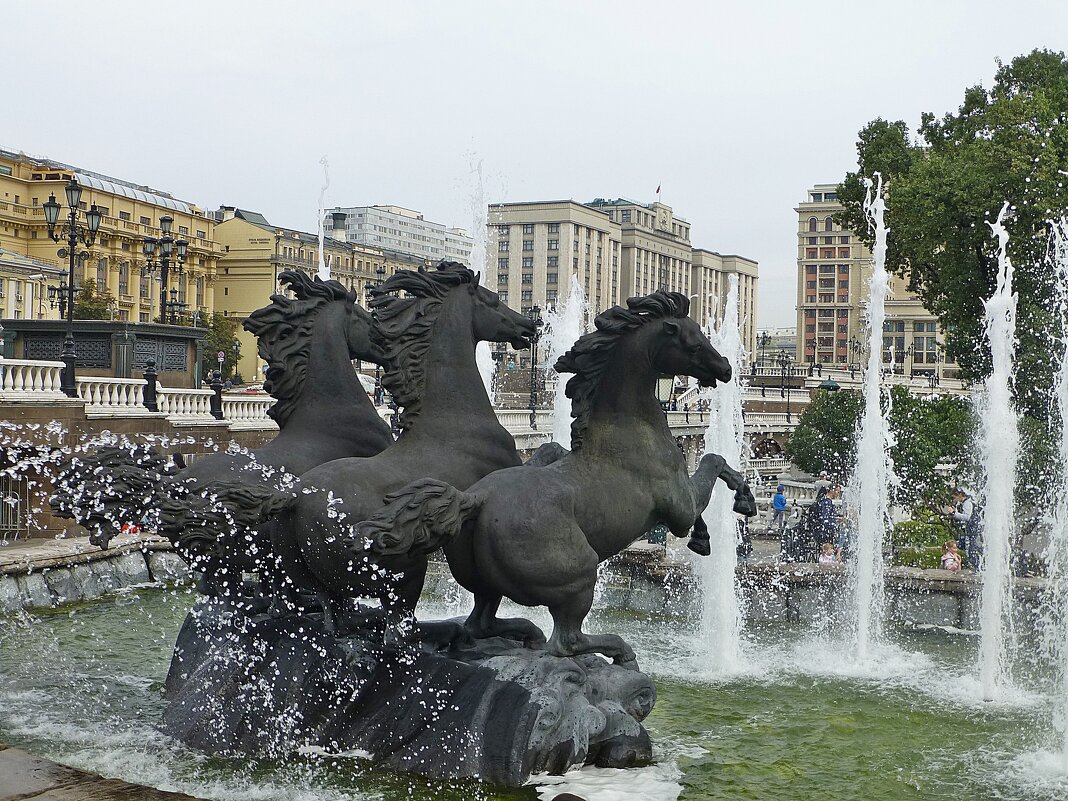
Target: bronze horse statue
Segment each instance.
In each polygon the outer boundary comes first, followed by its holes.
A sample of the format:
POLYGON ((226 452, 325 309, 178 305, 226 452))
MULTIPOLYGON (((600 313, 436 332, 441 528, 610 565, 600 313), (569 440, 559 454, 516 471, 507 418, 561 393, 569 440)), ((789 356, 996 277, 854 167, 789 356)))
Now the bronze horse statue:
POLYGON ((388 497, 385 510, 357 526, 358 534, 376 543, 406 543, 427 535, 443 544, 454 578, 475 595, 475 605, 465 624, 473 637, 511 636, 537 642, 545 636, 525 619, 500 620, 495 616, 503 596, 527 606, 548 606, 555 625, 546 648, 559 657, 600 651, 620 664, 633 664, 634 651, 617 635, 587 635, 581 627, 592 606, 598 564, 621 550, 657 524, 664 524, 678 537, 686 537, 720 478, 735 495, 735 511, 754 514, 756 503, 743 478, 714 453, 704 456, 692 478, 654 392, 658 375, 690 375, 707 387, 731 378, 731 365, 714 348, 696 323, 687 317, 690 302, 683 294, 660 291, 602 312, 596 319, 596 331, 583 336, 555 365, 559 372, 573 373, 565 389, 573 404, 572 451, 551 464, 519 467, 494 471, 464 491, 439 480, 421 480, 388 497))
POLYGON ((183 553, 206 572, 208 585, 218 584, 217 571, 230 572, 235 568, 253 569, 268 556, 266 539, 251 526, 268 515, 262 508, 277 486, 323 462, 347 456, 372 456, 394 443, 389 427, 380 417, 352 368, 351 359, 384 363, 383 350, 371 341, 371 314, 356 304, 356 294, 334 280, 324 281, 297 271, 284 271, 278 281, 294 295, 274 294, 269 305, 250 314, 243 327, 258 337, 258 354, 268 365, 265 388, 277 401, 267 413, 279 424, 279 432, 269 443, 255 450, 231 450, 205 455, 178 471, 158 449, 136 446, 107 448, 73 460, 57 482, 53 505, 62 516, 72 517, 91 529, 93 543, 105 548, 124 523, 159 516, 158 525, 183 553))
POLYGON ((535 323, 501 303, 497 294, 479 285, 478 276, 463 264, 444 262, 428 270, 397 272, 375 291, 370 305, 376 320, 371 335, 386 352, 387 361, 383 384, 401 408, 402 433, 394 446, 374 457, 343 459, 324 463, 300 477, 299 488, 280 501, 288 507, 275 521, 273 543, 294 590, 314 592, 324 604, 324 613, 330 616, 329 602, 354 597, 378 597, 391 617, 404 620, 412 614, 425 578, 428 554, 440 546, 436 540, 418 535, 404 542, 378 543, 372 552, 363 538, 354 534, 354 524, 372 516, 381 508, 384 497, 418 478, 433 477, 465 488, 492 471, 521 464, 513 438, 498 420, 479 375, 474 356, 479 341, 506 342, 519 349, 529 346, 535 323))

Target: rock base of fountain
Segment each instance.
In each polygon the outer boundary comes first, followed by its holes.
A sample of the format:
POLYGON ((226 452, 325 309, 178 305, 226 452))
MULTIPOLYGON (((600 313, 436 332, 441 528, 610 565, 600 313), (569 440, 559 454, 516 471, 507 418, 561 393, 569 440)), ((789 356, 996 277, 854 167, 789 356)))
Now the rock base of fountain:
POLYGON ((649 761, 652 743, 640 722, 655 703, 655 687, 645 674, 613 665, 594 655, 563 659, 498 638, 467 645, 452 644, 461 630, 455 621, 428 625, 421 646, 396 649, 383 648, 381 617, 371 612, 346 616, 331 634, 314 615, 249 615, 220 600, 204 600, 190 613, 179 635, 166 687, 169 703, 163 722, 164 731, 193 747, 211 753, 242 753, 279 756, 310 747, 334 753, 358 751, 382 766, 438 778, 476 778, 493 784, 520 786, 532 772, 562 773, 572 766, 591 763, 608 767, 632 767, 649 761))

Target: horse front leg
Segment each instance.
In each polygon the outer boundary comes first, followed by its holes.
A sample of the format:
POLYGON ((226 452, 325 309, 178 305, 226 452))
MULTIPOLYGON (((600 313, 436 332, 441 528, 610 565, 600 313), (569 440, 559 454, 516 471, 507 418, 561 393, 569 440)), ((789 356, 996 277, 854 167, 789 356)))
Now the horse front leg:
POLYGON ((722 456, 710 452, 702 457, 697 470, 690 479, 690 487, 696 512, 687 546, 690 550, 701 556, 708 556, 711 552, 709 532, 703 518, 703 512, 709 503, 714 486, 725 470, 730 470, 722 456))
POLYGON ((591 576, 587 587, 576 593, 559 593, 558 599, 548 605, 554 622, 553 633, 547 644, 547 651, 559 657, 570 657, 588 653, 600 653, 611 658, 615 664, 634 670, 638 669, 634 650, 620 637, 612 634, 592 635, 582 632, 582 626, 592 606, 596 573, 591 576))

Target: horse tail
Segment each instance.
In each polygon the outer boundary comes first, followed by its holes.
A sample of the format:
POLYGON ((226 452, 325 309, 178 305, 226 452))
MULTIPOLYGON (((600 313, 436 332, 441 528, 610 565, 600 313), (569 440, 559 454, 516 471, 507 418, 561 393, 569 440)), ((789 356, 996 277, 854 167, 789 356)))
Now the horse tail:
POLYGON ((141 445, 99 447, 95 452, 74 455, 65 462, 54 480, 54 491, 48 500, 54 515, 73 520, 90 530, 90 543, 105 549, 111 540, 128 526, 141 525, 158 503, 160 485, 174 470, 165 454, 154 448, 141 445))
POLYGON ((467 521, 476 517, 481 507, 481 500, 475 496, 457 489, 448 483, 432 479, 420 479, 385 497, 386 506, 370 519, 357 524, 358 533, 370 541, 371 550, 378 555, 407 555, 428 554, 455 538, 467 521))

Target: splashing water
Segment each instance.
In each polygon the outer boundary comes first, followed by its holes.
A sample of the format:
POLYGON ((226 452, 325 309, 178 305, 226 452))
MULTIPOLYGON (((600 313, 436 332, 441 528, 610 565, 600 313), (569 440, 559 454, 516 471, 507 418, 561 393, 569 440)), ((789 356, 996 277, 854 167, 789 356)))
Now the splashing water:
POLYGON ((857 538, 851 579, 854 603, 856 656, 860 660, 869 659, 873 645, 881 639, 884 603, 884 566, 882 549, 887 525, 889 502, 889 488, 893 482, 893 466, 889 456, 890 434, 887 411, 882 410, 880 381, 883 327, 885 316, 885 303, 889 288, 889 276, 885 268, 888 229, 885 224, 885 203, 882 196, 882 177, 875 172, 876 183, 866 178, 867 192, 864 205, 865 214, 874 233, 873 266, 867 315, 869 339, 868 362, 865 369, 863 389, 864 409, 858 434, 856 463, 847 494, 850 508, 856 510, 857 538))
POLYGON ((983 528, 982 589, 980 607, 981 633, 979 670, 983 699, 989 701, 997 697, 1005 681, 1005 627, 1011 595, 1011 573, 1009 569, 1009 545, 1015 532, 1014 501, 1019 443, 1016 415, 1012 407, 1011 388, 1015 347, 1016 297, 1013 292, 1013 268, 1007 253, 1008 233, 1003 224, 1009 205, 1005 203, 995 222, 990 225, 999 245, 997 284, 993 294, 984 304, 986 315, 986 334, 991 350, 992 368, 979 399, 980 451, 984 477, 982 496, 984 501, 983 528))
MULTIPOLYGON (((694 567, 702 590, 702 609, 701 632, 696 648, 698 661, 720 674, 737 673, 741 667, 740 637, 743 624, 743 605, 741 591, 736 575, 738 536, 737 518, 733 510, 734 496, 723 482, 716 482, 709 504, 701 514, 709 530, 711 553, 708 557, 693 556, 694 567)), ((710 340, 718 352, 731 363, 735 380, 719 385, 710 395, 710 417, 704 440, 704 452, 720 454, 733 469, 743 471, 745 441, 742 414, 742 401, 744 392, 742 363, 744 352, 739 322, 738 285, 737 276, 731 273, 722 324, 716 331, 714 318, 709 320, 710 340)))
MULTIPOLYGON (((546 356, 546 367, 551 370, 557 359, 565 353, 584 332, 588 306, 588 301, 577 275, 573 273, 570 277, 567 295, 557 309, 548 310, 545 315, 548 332, 548 344, 546 356)), ((566 447, 570 448, 571 400, 565 394, 566 383, 571 374, 562 373, 557 375, 552 418, 552 440, 566 447)))
POLYGON ((1047 589, 1047 611, 1043 633, 1044 646, 1060 673, 1059 708, 1054 709, 1054 725, 1059 731, 1061 740, 1059 758, 1061 772, 1068 775, 1068 471, 1068 368, 1068 217, 1052 223, 1052 255, 1059 294, 1062 342, 1055 386, 1055 401, 1060 423, 1058 446, 1060 473, 1054 499, 1050 540, 1044 556, 1048 568, 1047 589))
POLYGON ((330 185, 329 172, 327 157, 324 155, 319 162, 323 169, 324 181, 319 195, 318 234, 318 276, 322 281, 330 280, 330 272, 326 264, 324 248, 325 244, 325 195, 330 185))
MULTIPOLYGON (((470 173, 473 177, 474 186, 470 193, 471 228, 472 246, 469 267, 485 276, 489 274, 487 243, 487 220, 486 215, 487 205, 485 190, 482 160, 472 156, 470 173)), ((488 342, 479 342, 476 347, 476 364, 481 378, 491 403, 495 405, 494 381, 497 365, 488 342)))

